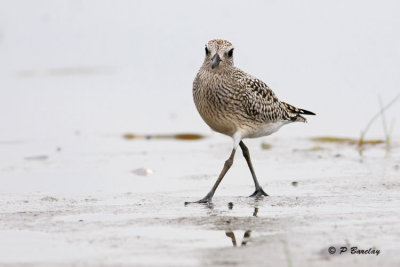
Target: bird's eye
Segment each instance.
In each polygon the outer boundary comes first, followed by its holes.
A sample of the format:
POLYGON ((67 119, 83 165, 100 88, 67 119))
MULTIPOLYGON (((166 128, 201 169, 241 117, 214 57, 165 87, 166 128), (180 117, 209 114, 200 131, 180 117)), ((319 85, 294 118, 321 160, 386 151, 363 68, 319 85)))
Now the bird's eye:
POLYGON ((232 57, 233 53, 233 49, 234 51, 233 47, 230 51, 229 49, 228 56, 231 57, 232 57))
POLYGON ((207 55, 211 54, 210 53, 207 47, 205 47, 206 56, 207 55))

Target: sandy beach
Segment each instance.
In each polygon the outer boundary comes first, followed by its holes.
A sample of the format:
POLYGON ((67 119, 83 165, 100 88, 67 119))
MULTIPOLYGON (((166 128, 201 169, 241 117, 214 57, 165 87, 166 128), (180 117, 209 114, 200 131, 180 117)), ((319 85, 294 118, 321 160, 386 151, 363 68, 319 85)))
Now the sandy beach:
MULTIPOLYGON (((400 217, 399 148, 397 144, 387 153, 383 145, 368 146, 361 157, 355 146, 318 143, 305 139, 268 138, 271 149, 263 149, 260 140, 251 140, 249 144, 262 185, 270 196, 259 200, 247 197, 253 190, 251 177, 243 157, 239 154, 232 169, 224 180, 216 194, 212 205, 184 205, 185 201, 197 200, 207 192, 214 181, 224 157, 231 149, 226 137, 216 136, 198 141, 126 140, 122 138, 74 136, 74 146, 59 149, 44 155, 26 154, 25 158, 5 156, 6 152, 2 153, 2 192, 0 200, 0 264, 4 266, 69 266, 73 265, 112 266, 238 266, 246 264, 253 266, 335 266, 339 265, 378 266, 395 266, 399 264, 397 253, 400 235, 398 224, 400 217), (379 254, 351 254, 352 246, 364 250, 380 250, 379 254), (329 255, 328 248, 334 246, 338 251, 329 255), (141 168, 146 168, 153 173, 136 172, 141 168), (340 254, 340 247, 347 247, 349 252, 340 254)), ((2 144, 3 151, 15 151, 19 149, 34 148, 35 142, 17 144, 2 144)))
POLYGON ((399 96, 400 80, 400 3, 394 0, 308 1, 119 1, 40 0, 36 1, 0 1, 0 266, 285 266, 289 267, 328 266, 400 266, 398 254, 400 243, 400 100, 381 113, 383 107, 399 96), (234 65, 265 82, 282 101, 317 114, 308 118, 308 123, 288 124, 271 136, 246 141, 260 184, 270 196, 260 199, 248 198, 254 189, 251 175, 241 152, 237 152, 234 163, 215 194, 212 205, 183 204, 204 197, 214 183, 232 149, 232 139, 212 132, 200 117, 193 102, 192 83, 205 57, 205 43, 216 38, 229 40, 234 46, 234 65), (364 145, 361 154, 356 143, 362 131, 366 132, 365 139, 380 142, 364 145), (186 132, 206 137, 192 141, 173 138, 186 132), (335 142, 314 141, 313 137, 332 137, 335 142), (383 144, 387 136, 391 146, 383 144), (377 113, 376 121, 367 126, 377 113))

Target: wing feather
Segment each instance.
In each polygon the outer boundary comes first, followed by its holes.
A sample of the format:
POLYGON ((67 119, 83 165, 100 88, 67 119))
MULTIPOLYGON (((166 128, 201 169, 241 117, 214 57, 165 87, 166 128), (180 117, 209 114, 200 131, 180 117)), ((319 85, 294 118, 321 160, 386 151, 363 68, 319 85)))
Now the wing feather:
POLYGON ((286 111, 283 104, 279 100, 274 93, 265 83, 260 80, 250 76, 243 78, 241 82, 243 87, 243 96, 242 103, 247 114, 253 119, 260 122, 275 121, 281 120, 285 120, 289 119, 289 115, 286 111))
POLYGON ((277 121, 281 120, 292 121, 306 121, 306 119, 300 115, 315 115, 314 113, 306 110, 300 109, 279 100, 271 89, 262 81, 249 75, 247 75, 241 79, 242 89, 243 87, 242 104, 247 114, 253 119, 260 122, 277 121))

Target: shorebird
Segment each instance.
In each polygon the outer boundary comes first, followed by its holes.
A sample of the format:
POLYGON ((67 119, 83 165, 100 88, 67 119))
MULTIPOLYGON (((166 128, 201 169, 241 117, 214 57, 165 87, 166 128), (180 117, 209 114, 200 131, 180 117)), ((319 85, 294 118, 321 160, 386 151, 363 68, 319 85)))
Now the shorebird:
POLYGON ((237 147, 240 146, 249 168, 255 185, 255 190, 251 197, 268 196, 258 182, 250 157, 249 150, 243 142, 243 138, 255 138, 269 135, 277 131, 284 125, 294 122, 307 122, 303 115, 316 115, 312 112, 297 108, 279 100, 271 89, 265 83, 234 66, 233 57, 234 47, 229 41, 217 39, 208 42, 205 47, 205 59, 193 82, 193 96, 196 107, 202 118, 211 129, 233 138, 233 149, 212 189, 205 197, 193 203, 210 203, 218 186, 229 169, 232 165, 237 147))

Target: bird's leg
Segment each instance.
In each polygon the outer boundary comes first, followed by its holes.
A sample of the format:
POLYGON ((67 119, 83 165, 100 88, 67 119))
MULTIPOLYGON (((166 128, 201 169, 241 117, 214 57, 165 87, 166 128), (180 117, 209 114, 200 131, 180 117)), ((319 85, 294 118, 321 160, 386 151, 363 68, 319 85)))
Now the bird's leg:
POLYGON ((231 231, 226 231, 226 236, 230 237, 232 242, 232 244, 235 248, 237 246, 236 237, 235 239, 235 234, 231 231))
POLYGON ((251 235, 251 230, 247 230, 244 234, 242 241, 241 246, 245 246, 249 240, 251 235))
POLYGON ((210 203, 215 192, 218 186, 227 172, 230 168, 232 166, 236 149, 234 148, 230 156, 225 162, 224 166, 217 180, 209 193, 202 199, 198 201, 194 202, 195 203, 210 203))
POLYGON ((255 192, 249 197, 257 197, 264 196, 268 196, 268 194, 264 192, 264 191, 261 186, 260 186, 253 168, 251 160, 249 151, 248 149, 243 142, 241 140, 239 144, 242 150, 244 158, 246 159, 248 166, 251 172, 255 187, 255 192))

